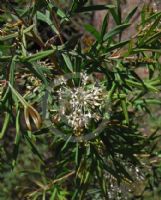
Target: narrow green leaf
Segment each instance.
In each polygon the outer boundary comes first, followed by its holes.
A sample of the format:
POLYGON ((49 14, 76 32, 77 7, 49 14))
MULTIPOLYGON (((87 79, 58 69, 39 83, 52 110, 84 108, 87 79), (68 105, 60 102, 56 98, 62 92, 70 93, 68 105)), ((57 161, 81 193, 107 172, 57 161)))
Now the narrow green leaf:
POLYGON ((36 77, 42 81, 45 85, 46 87, 48 84, 48 82, 42 70, 37 63, 31 64, 33 63, 26 62, 26 66, 36 77))
POLYGON ((139 7, 135 7, 127 16, 125 19, 124 23, 129 23, 129 22, 133 16, 136 12, 138 8, 139 7))
POLYGON ((161 105, 161 101, 156 99, 139 99, 141 100, 137 100, 136 99, 135 104, 144 104, 144 103, 148 104, 157 105, 161 105))
POLYGON ((107 13, 104 18, 101 31, 101 38, 103 39, 104 36, 107 30, 108 21, 109 17, 109 13, 107 13))
POLYGON ((7 112, 6 111, 3 124, 2 129, 0 133, 0 139, 2 139, 4 135, 5 134, 9 124, 10 118, 10 114, 7 112))
POLYGON ((20 110, 18 110, 16 117, 16 135, 14 143, 14 147, 12 155, 13 155, 13 159, 12 166, 14 167, 16 164, 16 162, 18 154, 21 137, 20 132, 20 110))
POLYGON ((118 19, 119 24, 123 23, 122 22, 122 18, 121 5, 120 0, 116 0, 116 7, 118 19))
POLYGON ((69 144, 72 137, 72 136, 73 135, 69 136, 64 145, 61 149, 61 151, 65 150, 68 145, 69 144))
POLYGON ((121 99, 122 108, 125 118, 127 124, 129 124, 129 119, 127 106, 126 101, 125 99, 121 99))
POLYGON ((157 41, 156 40, 160 39, 161 37, 161 32, 159 32, 155 34, 151 36, 151 37, 144 41, 144 44, 148 45, 153 43, 157 41))
POLYGON ((113 160, 114 164, 116 168, 119 172, 120 174, 121 172, 124 177, 125 179, 126 177, 129 181, 133 181, 133 178, 131 176, 124 167, 121 163, 116 160, 113 160))
POLYGON ((130 24, 121 24, 123 25, 119 25, 112 29, 112 30, 105 34, 103 40, 105 41, 109 39, 110 38, 111 38, 116 35, 120 33, 126 29, 126 28, 130 26, 130 24))
POLYGON ((98 41, 100 41, 101 37, 100 33, 95 29, 95 27, 89 24, 85 24, 87 25, 84 25, 85 29, 93 35, 97 40, 98 41))
POLYGON ((0 57, 0 62, 7 62, 13 57, 11 56, 4 56, 0 57))
POLYGON ((149 52, 155 52, 161 54, 161 49, 157 49, 147 48, 136 48, 132 50, 131 53, 147 52, 145 51, 149 52))
POLYGON ((25 135, 25 138, 27 143, 31 149, 32 152, 44 163, 43 157, 42 156, 39 152, 36 147, 31 140, 31 138, 29 136, 25 135))
POLYGON ((77 167, 79 163, 79 143, 76 143, 76 145, 75 152, 76 150, 75 155, 75 161, 77 167))
POLYGON ((116 11, 116 7, 113 7, 109 8, 111 14, 114 20, 117 25, 120 25, 120 21, 118 15, 116 11))
MULTIPOLYGON (((8 35, 4 36, 0 36, 0 41, 5 41, 19 36, 17 35, 20 33, 16 32, 15 33, 8 35)), ((35 25, 32 25, 27 28, 23 30, 24 35, 25 34, 31 31, 35 25)))
POLYGON ((59 32, 55 26, 54 25, 50 18, 50 14, 49 11, 46 11, 46 14, 44 14, 41 12, 37 11, 36 15, 37 13, 37 19, 42 21, 46 23, 50 26, 54 33, 59 34, 59 32))
POLYGON ((57 192, 57 188, 53 188, 55 189, 53 190, 51 195, 50 200, 55 200, 56 198, 57 192))
POLYGON ((25 58, 26 57, 22 57, 21 60, 24 61, 32 62, 40 60, 47 57, 51 55, 56 51, 54 50, 45 50, 47 51, 42 51, 37 53, 25 58))
POLYGON ((127 85, 135 87, 140 89, 144 89, 145 87, 149 90, 151 91, 158 92, 158 89, 152 85, 146 82, 143 82, 143 84, 137 82, 129 79, 124 81, 128 84, 127 85))
MULTIPOLYGON (((151 34, 158 25, 160 21, 161 17, 161 14, 160 14, 150 27, 148 31, 147 31, 145 35, 139 42, 139 46, 141 46, 145 44, 147 45, 147 41, 151 41, 150 40, 149 36, 153 37, 156 37, 153 35, 151 36, 151 34)), ((159 35, 160 32, 157 32, 159 33, 155 33, 159 35)))
POLYGON ((69 56, 67 54, 63 53, 62 55, 66 64, 66 65, 70 71, 71 72, 73 72, 73 68, 72 63, 69 56))
POLYGON ((156 18, 157 17, 161 15, 161 12, 156 12, 158 13, 153 13, 155 14, 151 15, 146 19, 145 20, 143 24, 142 22, 142 25, 147 23, 151 21, 151 20, 156 18))
POLYGON ((78 9, 74 11, 76 12, 86 12, 99 10, 103 10, 110 9, 116 7, 113 5, 94 5, 92 6, 76 8, 78 9))
POLYGON ((123 41, 114 45, 112 45, 106 49, 106 52, 109 52, 122 47, 129 43, 130 40, 125 40, 127 41, 123 41))

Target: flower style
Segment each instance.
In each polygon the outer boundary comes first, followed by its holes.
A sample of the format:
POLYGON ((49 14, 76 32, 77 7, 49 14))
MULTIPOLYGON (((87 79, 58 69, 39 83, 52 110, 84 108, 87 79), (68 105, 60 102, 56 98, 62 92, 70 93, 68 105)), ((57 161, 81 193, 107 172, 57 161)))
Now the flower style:
POLYGON ((3 88, 3 86, 1 82, 0 84, 0 100, 2 98, 3 88))

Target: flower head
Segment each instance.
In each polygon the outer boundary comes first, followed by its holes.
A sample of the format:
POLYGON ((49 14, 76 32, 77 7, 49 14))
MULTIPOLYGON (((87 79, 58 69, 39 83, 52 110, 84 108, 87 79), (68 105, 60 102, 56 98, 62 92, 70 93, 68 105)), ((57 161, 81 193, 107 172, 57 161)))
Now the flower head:
POLYGON ((80 135, 83 131, 89 127, 91 121, 98 122, 102 119, 101 113, 101 109, 103 105, 104 99, 104 88, 100 85, 95 86, 97 85, 96 84, 92 82, 92 77, 89 76, 85 73, 81 73, 79 79, 79 83, 75 84, 73 84, 73 80, 69 82, 63 78, 61 76, 60 84, 61 82, 60 86, 56 92, 57 99, 59 110, 58 109, 57 119, 59 114, 59 120, 65 119, 68 126, 70 126, 73 130, 76 135, 80 135))
POLYGON ((17 73, 16 76, 16 80, 17 82, 21 81, 20 84, 20 85, 22 84, 25 90, 25 93, 32 93, 30 92, 34 93, 38 90, 42 82, 41 81, 41 80, 36 77, 32 74, 28 73, 21 74, 17 73))

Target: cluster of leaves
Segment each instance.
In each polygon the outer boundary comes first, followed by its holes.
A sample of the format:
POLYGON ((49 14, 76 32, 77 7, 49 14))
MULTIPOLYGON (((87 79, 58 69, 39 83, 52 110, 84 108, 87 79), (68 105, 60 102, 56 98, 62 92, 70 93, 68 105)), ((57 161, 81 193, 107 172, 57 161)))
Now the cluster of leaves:
MULTIPOLYGON (((155 190, 156 184, 160 179, 160 167, 159 161, 160 151, 156 150, 158 142, 157 130, 149 135, 140 131, 137 116, 140 111, 150 113, 149 104, 161 105, 161 101, 154 98, 147 94, 159 93, 161 81, 161 66, 160 62, 161 48, 161 12, 155 12, 145 6, 141 13, 141 19, 135 35, 122 41, 122 35, 129 31, 131 19, 137 11, 136 7, 123 19, 121 13, 121 2, 117 0, 113 5, 92 5, 86 0, 73 0, 66 8, 62 9, 58 2, 45 0, 39 1, 7 1, 2 4, 0 20, 1 25, 0 36, 0 126, 1 151, 0 169, 3 173, 13 168, 14 171, 11 184, 7 185, 10 180, 10 176, 2 175, 1 179, 5 181, 5 188, 3 183, 0 197, 10 199, 69 199, 129 199, 135 196, 142 198, 147 191, 155 190), (43 113, 41 107, 42 99, 48 86, 58 77, 69 73, 73 74, 82 72, 95 75, 98 82, 103 82, 110 100, 110 113, 106 113, 108 122, 100 134, 88 141, 71 142, 68 129, 63 129, 64 133, 69 135, 69 140, 65 141, 46 126, 43 119, 43 113), (97 10, 107 10, 101 30, 97 31, 94 26, 87 24, 83 26, 85 34, 90 34, 92 38, 91 44, 85 48, 80 32, 68 39, 63 35, 64 27, 69 24, 74 16, 97 10), (144 179, 135 180, 135 171, 130 170, 133 166, 139 168, 145 175, 144 179), (145 68, 148 72, 146 78, 140 77, 137 72, 137 68, 145 68), (125 185, 132 191, 124 196, 124 192, 120 192, 121 185, 125 185), (112 29, 108 30, 109 15, 113 20, 115 25, 112 29), (117 196, 113 196, 111 187, 115 184, 118 191, 117 196), (135 194, 135 182, 141 186, 139 193, 135 194), (48 33, 40 33, 44 26, 48 33), (31 149, 34 158, 27 152, 31 149), (21 176, 16 174, 22 172, 21 176), (153 162, 156 164, 154 169, 153 162)), ((49 95, 49 101, 53 97, 49 95)))

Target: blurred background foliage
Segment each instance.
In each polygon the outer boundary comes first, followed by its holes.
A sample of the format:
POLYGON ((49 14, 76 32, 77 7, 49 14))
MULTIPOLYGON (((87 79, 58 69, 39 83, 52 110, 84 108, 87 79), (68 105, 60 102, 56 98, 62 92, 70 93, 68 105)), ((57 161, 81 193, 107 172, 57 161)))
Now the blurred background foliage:
MULTIPOLYGON (((126 6, 126 1, 119 0, 100 3, 95 1, 79 0, 67 1, 59 0, 55 1, 41 0, 3 0, 0 7, 0 132, 0 199, 9 200, 35 199, 50 200, 74 200, 131 199, 159 200, 161 196, 161 182, 160 115, 160 102, 161 66, 160 62, 161 46, 161 12, 157 1, 141 3, 139 8, 135 7, 123 12, 122 5, 126 6), (88 141, 70 142, 71 129, 63 125, 55 123, 55 127, 69 134, 69 140, 65 141, 52 132, 43 122, 41 105, 43 96, 48 85, 57 78, 65 74, 84 71, 89 75, 93 74, 95 82, 101 83, 106 89, 110 108, 103 113, 104 117, 108 120, 108 124, 98 136, 88 141), (98 19, 98 12, 105 12, 102 18, 98 19)), ((52 109, 57 109, 52 105, 53 92, 49 96, 49 103, 52 109)), ((90 131, 98 124, 94 122, 89 131, 90 131)), ((89 134, 86 129, 84 134, 89 134)))

